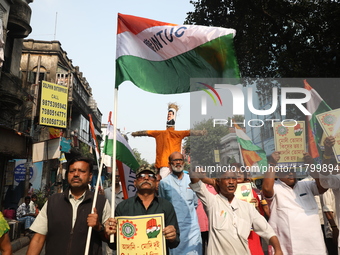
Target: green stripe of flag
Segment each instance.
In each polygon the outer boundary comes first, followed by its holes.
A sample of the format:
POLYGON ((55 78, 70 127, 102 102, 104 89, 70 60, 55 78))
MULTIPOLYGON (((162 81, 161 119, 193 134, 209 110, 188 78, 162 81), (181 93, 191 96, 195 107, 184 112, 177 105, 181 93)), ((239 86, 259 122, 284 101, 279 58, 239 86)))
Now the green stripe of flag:
POLYGON ((153 93, 166 94, 184 93, 190 91, 190 78, 239 78, 239 71, 233 44, 233 35, 229 34, 218 38, 204 44, 190 51, 172 58, 162 61, 152 61, 133 56, 126 55, 119 57, 116 61, 116 88, 124 81, 130 81, 140 88, 153 93))
MULTIPOLYGON (((122 162, 131 168, 131 169, 136 170, 139 168, 139 164, 131 151, 122 143, 117 140, 116 143, 116 159, 122 162)), ((106 136, 105 145, 104 143, 103 153, 110 156, 113 156, 113 141, 112 139, 108 139, 108 136, 106 136)))

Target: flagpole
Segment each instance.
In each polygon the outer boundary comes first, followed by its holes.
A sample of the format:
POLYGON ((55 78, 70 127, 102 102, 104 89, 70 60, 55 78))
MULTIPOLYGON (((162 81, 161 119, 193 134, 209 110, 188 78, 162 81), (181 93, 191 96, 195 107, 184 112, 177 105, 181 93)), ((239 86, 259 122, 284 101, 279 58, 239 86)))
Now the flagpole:
POLYGON ((241 162, 240 163, 244 166, 245 166, 242 153, 241 147, 239 142, 237 142, 240 154, 240 160, 241 162))
MULTIPOLYGON (((112 187, 114 183, 114 179, 116 176, 116 153, 117 133, 117 118, 118 98, 118 90, 116 87, 114 90, 114 110, 113 115, 114 113, 113 120, 113 146, 112 165, 112 187)), ((115 190, 113 186, 112 188, 111 199, 111 218, 114 218, 115 214, 115 190)), ((114 235, 110 235, 110 243, 114 243, 114 235)))
MULTIPOLYGON (((238 146, 240 155, 240 161, 242 162, 240 162, 244 167, 244 162, 241 148, 240 143, 237 141, 238 146)), ((236 126, 234 127, 235 129, 236 138, 238 137, 237 134, 236 130, 237 128, 241 129, 241 127, 240 127, 235 123, 236 126)), ((232 121, 234 122, 233 118, 232 121)))
MULTIPOLYGON (((103 158, 101 158, 100 163, 100 165, 98 171, 98 177, 96 183, 94 197, 93 196, 93 201, 91 209, 91 214, 94 213, 94 208, 95 208, 98 195, 98 192, 101 181, 102 170, 103 166, 103 158)), ((94 128, 93 122, 91 114, 89 114, 90 124, 90 129, 93 140, 94 140, 97 165, 98 167, 99 163, 99 160, 100 156, 99 151, 99 147, 95 137, 94 128)), ((89 227, 88 230, 86 243, 85 252, 86 253, 83 254, 88 255, 89 251, 90 244, 92 232, 92 227, 89 227)), ((101 221, 101 219, 98 220, 101 221)))
MULTIPOLYGON (((98 195, 98 191, 99 187, 100 178, 102 171, 103 163, 103 159, 101 159, 101 163, 98 172, 98 177, 96 183, 95 191, 94 195, 93 200, 91 211, 91 215, 94 211, 93 208, 95 207, 98 195)), ((92 227, 89 227, 88 230, 86 245, 85 250, 85 255, 88 255, 90 244, 92 231, 92 227)), ((97 219, 100 221, 101 221, 101 219, 97 219)))

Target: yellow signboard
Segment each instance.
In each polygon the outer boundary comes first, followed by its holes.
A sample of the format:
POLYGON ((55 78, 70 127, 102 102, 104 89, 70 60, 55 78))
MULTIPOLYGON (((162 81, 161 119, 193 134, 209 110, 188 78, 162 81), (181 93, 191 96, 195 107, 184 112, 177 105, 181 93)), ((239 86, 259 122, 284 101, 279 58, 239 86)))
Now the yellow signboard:
POLYGON ((126 216, 116 217, 118 222, 117 227, 117 254, 122 254, 155 255, 166 255, 166 243, 164 235, 162 233, 164 226, 164 214, 149 214, 151 215, 130 216, 126 216))
POLYGON ((340 162, 340 108, 335 110, 334 110, 322 113, 323 114, 318 114, 316 117, 320 124, 324 132, 325 137, 332 136, 336 137, 335 138, 335 144, 333 147, 333 151, 336 159, 339 164, 340 162))
POLYGON ((301 167, 304 165, 303 154, 306 150, 306 140, 305 121, 295 121, 293 122, 284 122, 283 126, 281 122, 274 123, 274 134, 275 150, 281 152, 281 157, 278 163, 279 166, 296 167, 301 167))
POLYGON ((40 111, 39 124, 41 125, 57 127, 62 128, 66 128, 67 124, 67 109, 68 91, 67 87, 43 81, 42 80, 41 97, 40 111))

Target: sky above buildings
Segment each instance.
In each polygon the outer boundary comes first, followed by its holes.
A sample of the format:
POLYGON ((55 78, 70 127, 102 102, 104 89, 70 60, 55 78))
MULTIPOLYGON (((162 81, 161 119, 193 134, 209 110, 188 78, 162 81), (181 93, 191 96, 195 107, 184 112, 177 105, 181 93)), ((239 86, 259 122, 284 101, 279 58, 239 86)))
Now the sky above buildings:
MULTIPOLYGON (((137 0, 114 1, 110 0, 99 1, 69 0, 35 0, 30 6, 32 10, 31 24, 32 32, 27 39, 52 41, 50 40, 58 40, 74 66, 78 66, 92 88, 93 95, 103 116, 102 123, 107 123, 108 113, 113 110, 114 103, 113 98, 115 70, 116 37, 117 27, 117 17, 118 13, 133 15, 171 23, 183 24, 188 12, 194 9, 188 0, 147 0, 143 1, 137 0)), ((155 140, 150 137, 133 137, 128 133, 141 130, 164 130, 166 125, 167 107, 169 102, 176 102, 180 108, 177 115, 176 130, 190 129, 190 94, 163 95, 155 94, 143 91, 129 82, 125 82, 120 86, 118 94, 118 120, 117 127, 128 134, 130 146, 140 151, 143 157, 153 164, 155 157, 155 140)))

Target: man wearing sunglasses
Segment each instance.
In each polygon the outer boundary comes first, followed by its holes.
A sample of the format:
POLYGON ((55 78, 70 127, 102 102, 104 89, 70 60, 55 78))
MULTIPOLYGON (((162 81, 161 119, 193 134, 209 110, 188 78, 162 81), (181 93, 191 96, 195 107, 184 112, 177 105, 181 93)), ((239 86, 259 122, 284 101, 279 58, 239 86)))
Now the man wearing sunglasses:
MULTIPOLYGON (((156 196, 156 191, 158 186, 157 175, 157 170, 153 167, 149 165, 142 165, 136 172, 136 177, 134 184, 137 190, 136 196, 135 196, 123 201, 117 205, 115 212, 115 216, 134 216, 152 214, 164 213, 165 228, 163 230, 163 235, 165 236, 167 249, 167 254, 171 248, 172 249, 178 246, 180 240, 179 237, 179 229, 176 214, 174 208, 171 203, 164 199, 156 196)), ((117 226, 117 221, 113 218, 109 218, 105 226, 105 228, 107 235, 116 234, 117 226)))

